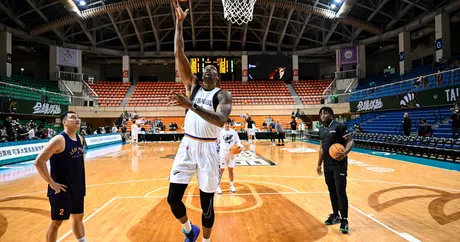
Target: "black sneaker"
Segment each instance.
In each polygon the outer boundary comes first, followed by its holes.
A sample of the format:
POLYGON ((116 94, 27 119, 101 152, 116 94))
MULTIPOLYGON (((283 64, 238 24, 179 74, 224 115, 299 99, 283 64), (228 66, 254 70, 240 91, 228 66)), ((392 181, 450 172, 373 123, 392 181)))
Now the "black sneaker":
POLYGON ((340 220, 341 222, 340 216, 332 214, 330 214, 328 218, 324 223, 327 225, 331 225, 340 223, 340 220))
POLYGON ((340 230, 341 230, 343 234, 347 234, 349 230, 348 221, 347 219, 342 219, 341 221, 340 230))

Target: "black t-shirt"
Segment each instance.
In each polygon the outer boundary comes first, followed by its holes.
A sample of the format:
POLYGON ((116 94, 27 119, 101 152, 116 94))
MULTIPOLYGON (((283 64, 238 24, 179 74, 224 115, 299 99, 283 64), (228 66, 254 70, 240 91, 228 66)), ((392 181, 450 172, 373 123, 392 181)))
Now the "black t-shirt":
POLYGON ((347 142, 343 137, 352 134, 348 132, 347 126, 342 123, 336 121, 332 121, 328 127, 321 127, 319 131, 319 137, 322 143, 324 165, 346 164, 348 160, 348 157, 345 157, 344 160, 338 161, 331 158, 329 154, 329 149, 334 143, 339 143, 345 146, 347 142))
POLYGON ((456 114, 458 115, 455 114, 450 117, 452 120, 452 127, 459 128, 460 128, 460 115, 456 114))
POLYGON ((297 128, 297 123, 294 121, 293 120, 290 124, 291 126, 291 130, 296 130, 297 128))

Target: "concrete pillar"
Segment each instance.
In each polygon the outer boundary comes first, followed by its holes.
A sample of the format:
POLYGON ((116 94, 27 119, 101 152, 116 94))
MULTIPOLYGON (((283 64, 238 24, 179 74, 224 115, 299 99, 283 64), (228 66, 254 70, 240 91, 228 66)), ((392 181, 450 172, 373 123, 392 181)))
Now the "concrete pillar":
POLYGON ((447 59, 451 57, 451 50, 450 21, 450 17, 448 14, 442 13, 444 14, 440 14, 435 17, 435 35, 436 57, 435 61, 439 61, 439 59, 443 58, 443 57, 447 59))
POLYGON ((293 77, 293 81, 297 81, 299 80, 299 76, 298 59, 298 55, 292 55, 293 69, 292 67, 293 71, 292 69, 293 77))
POLYGON ((358 48, 359 62, 357 66, 358 72, 359 74, 359 78, 366 78, 366 46, 364 45, 360 45, 358 48))
POLYGON ((0 32, 0 72, 4 73, 9 77, 11 76, 12 72, 12 38, 11 33, 7 32, 0 32))
POLYGON ((247 82, 248 80, 249 72, 248 59, 248 55, 244 54, 242 56, 242 80, 243 82, 247 82))
POLYGON ((82 58, 82 52, 80 49, 77 53, 78 57, 78 62, 77 73, 83 73, 82 58))
POLYGON ((131 73, 130 72, 130 57, 126 55, 125 54, 122 58, 122 73, 123 81, 124 83, 128 83, 130 80, 131 73))
POLYGON ((50 80, 57 80, 57 72, 59 71, 59 67, 57 64, 57 47, 52 45, 50 45, 49 50, 49 74, 50 80))
POLYGON ((412 69, 412 62, 411 45, 410 32, 403 32, 399 33, 399 57, 400 75, 402 75, 406 72, 412 69))
POLYGON ((340 58, 340 52, 338 48, 336 51, 336 58, 335 56, 336 64, 336 71, 335 69, 336 75, 340 72, 340 66, 339 62, 340 58))

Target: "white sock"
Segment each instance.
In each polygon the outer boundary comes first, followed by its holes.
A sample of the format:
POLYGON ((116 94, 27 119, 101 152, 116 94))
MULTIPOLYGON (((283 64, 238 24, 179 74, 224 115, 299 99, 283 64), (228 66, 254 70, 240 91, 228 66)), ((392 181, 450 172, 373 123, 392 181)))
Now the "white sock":
POLYGON ((204 236, 202 240, 204 242, 210 242, 211 241, 209 237, 209 239, 205 239, 204 236))
POLYGON ((230 184, 230 186, 233 186, 233 181, 231 181, 230 184))
POLYGON ((76 240, 79 242, 86 242, 86 240, 85 236, 79 239, 76 240))
POLYGON ((181 224, 183 229, 184 229, 186 233, 189 233, 191 230, 191 224, 190 220, 187 220, 187 222, 183 224, 181 224))

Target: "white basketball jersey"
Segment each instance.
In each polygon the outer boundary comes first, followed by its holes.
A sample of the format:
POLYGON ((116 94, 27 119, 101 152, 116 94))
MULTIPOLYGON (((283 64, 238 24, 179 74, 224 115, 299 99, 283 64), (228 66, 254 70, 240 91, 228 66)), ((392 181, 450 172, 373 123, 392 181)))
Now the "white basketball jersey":
POLYGON ((220 132, 219 136, 220 142, 220 147, 221 151, 226 152, 230 149, 230 147, 236 144, 240 143, 240 140, 237 132, 233 129, 229 129, 228 131, 224 129, 223 128, 220 132))
MULTIPOLYGON (((185 133, 192 136, 199 138, 218 138, 219 133, 222 127, 215 126, 202 118, 192 110, 189 110, 186 115, 184 124, 185 126, 185 133)), ((205 91, 201 86, 194 98, 193 103, 195 103, 202 108, 210 111, 214 112, 213 99, 214 95, 221 89, 219 88, 215 88, 210 91, 205 91)))

